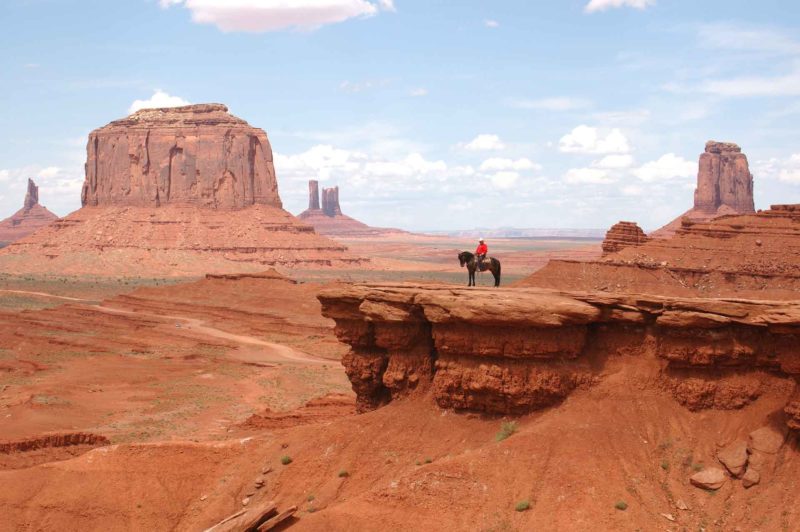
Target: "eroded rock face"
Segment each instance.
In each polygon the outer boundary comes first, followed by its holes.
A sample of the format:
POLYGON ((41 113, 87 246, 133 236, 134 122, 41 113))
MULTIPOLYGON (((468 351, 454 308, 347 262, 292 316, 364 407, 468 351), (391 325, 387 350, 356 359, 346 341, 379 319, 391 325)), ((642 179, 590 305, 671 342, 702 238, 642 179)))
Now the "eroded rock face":
MULTIPOLYGON (((415 388, 431 387, 437 403, 442 407, 502 414, 521 414, 556 404, 577 388, 595 383, 603 373, 597 359, 618 355, 650 356, 662 360, 664 387, 691 410, 741 408, 761 395, 760 381, 769 379, 769 387, 784 389, 790 398, 795 378, 800 377, 800 357, 795 346, 800 333, 800 303, 678 298, 632 294, 608 294, 530 289, 490 290, 400 285, 358 285, 325 289, 319 296, 325 316, 336 320, 336 336, 353 348, 343 361, 362 410, 378 406, 415 388)), ((731 467, 742 474, 732 458, 731 467)))
POLYGON ((326 216, 332 217, 337 215, 341 215, 342 213, 339 203, 339 186, 329 188, 323 188, 322 193, 322 210, 326 216))
POLYGON ((624 248, 632 246, 638 246, 648 241, 647 236, 641 228, 634 222, 620 221, 609 229, 602 244, 603 254, 614 253, 624 248))
POLYGON ((735 213, 747 213, 754 212, 753 186, 753 179, 746 156, 741 152, 741 148, 737 144, 712 141, 707 141, 704 153, 700 156, 697 183, 695 194, 694 209, 704 212, 717 214, 723 206, 728 207, 735 213))
POLYGON ((27 191, 24 200, 23 208, 10 217, 0 221, 0 247, 11 243, 21 239, 39 229, 48 225, 59 217, 43 206, 39 204, 38 186, 36 186, 33 180, 29 178, 27 184, 27 191))
POLYGON ((309 201, 308 210, 318 210, 320 209, 318 181, 314 180, 309 180, 309 201))
POLYGON ((87 149, 86 176, 81 196, 83 206, 133 206, 156 207, 168 204, 188 204, 223 210, 238 209, 257 204, 280 207, 271 147, 265 132, 228 113, 227 106, 220 104, 201 104, 173 108, 141 110, 123 119, 115 121, 90 133, 87 149))

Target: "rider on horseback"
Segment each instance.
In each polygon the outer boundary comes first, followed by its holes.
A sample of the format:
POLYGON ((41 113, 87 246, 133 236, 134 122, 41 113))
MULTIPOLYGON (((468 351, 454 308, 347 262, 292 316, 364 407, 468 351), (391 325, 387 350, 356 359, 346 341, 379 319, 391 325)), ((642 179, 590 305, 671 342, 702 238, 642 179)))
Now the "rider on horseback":
POLYGON ((485 259, 488 252, 488 247, 485 243, 483 238, 479 238, 479 244, 476 249, 475 253, 476 257, 476 262, 478 266, 479 271, 483 271, 485 268, 483 265, 485 259))

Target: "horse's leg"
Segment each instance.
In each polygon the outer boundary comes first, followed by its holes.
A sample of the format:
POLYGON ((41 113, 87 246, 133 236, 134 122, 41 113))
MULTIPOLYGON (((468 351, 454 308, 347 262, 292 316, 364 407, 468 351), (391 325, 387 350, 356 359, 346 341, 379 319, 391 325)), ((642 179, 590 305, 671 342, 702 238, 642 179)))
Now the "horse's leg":
POLYGON ((500 285, 500 276, 498 271, 492 270, 492 274, 493 274, 495 281, 494 287, 499 287, 500 285))

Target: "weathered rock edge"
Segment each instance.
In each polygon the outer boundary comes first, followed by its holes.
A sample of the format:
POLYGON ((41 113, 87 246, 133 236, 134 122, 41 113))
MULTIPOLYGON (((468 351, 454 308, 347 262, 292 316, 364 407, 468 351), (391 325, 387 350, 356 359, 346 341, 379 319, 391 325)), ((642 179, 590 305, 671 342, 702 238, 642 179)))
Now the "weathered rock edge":
MULTIPOLYGON (((714 375, 725 371, 770 372, 783 377, 800 378, 800 301, 782 302, 734 299, 672 298, 652 295, 563 292, 536 288, 514 289, 472 289, 432 286, 358 284, 329 288, 318 294, 324 316, 334 319, 336 336, 352 349, 342 360, 362 411, 375 408, 418 387, 432 384, 435 400, 442 407, 502 414, 522 414, 562 401, 575 388, 592 384, 599 376, 603 359, 613 355, 654 356, 665 362, 665 373, 688 369, 714 375)), ((800 429, 800 415, 790 402, 786 411, 790 428, 800 429)), ((732 409, 745 403, 734 403, 732 409)))

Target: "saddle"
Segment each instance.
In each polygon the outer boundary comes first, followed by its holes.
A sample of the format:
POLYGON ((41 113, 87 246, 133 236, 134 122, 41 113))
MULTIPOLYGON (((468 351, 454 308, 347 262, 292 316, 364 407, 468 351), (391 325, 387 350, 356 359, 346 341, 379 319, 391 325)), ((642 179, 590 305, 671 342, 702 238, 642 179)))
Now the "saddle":
POLYGON ((490 265, 490 261, 488 257, 484 256, 483 258, 476 258, 476 260, 477 268, 479 272, 483 272, 489 269, 490 265))

